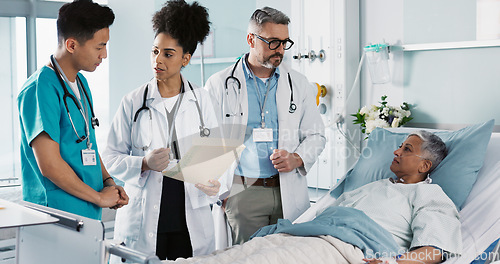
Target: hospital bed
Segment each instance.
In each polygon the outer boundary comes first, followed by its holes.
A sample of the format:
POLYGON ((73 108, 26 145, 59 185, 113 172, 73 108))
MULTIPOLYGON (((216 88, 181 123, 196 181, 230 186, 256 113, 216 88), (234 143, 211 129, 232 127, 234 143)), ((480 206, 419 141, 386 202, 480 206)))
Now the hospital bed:
MULTIPOLYGON (((453 264, 470 263, 476 260, 480 263, 489 263, 491 262, 500 263, 500 169, 500 133, 492 133, 487 147, 483 165, 478 174, 477 179, 473 186, 471 191, 459 212, 462 224, 462 229, 463 251, 461 257, 451 258, 444 262, 447 264, 453 264), (486 248, 491 248, 491 251, 485 252, 486 248)), ((321 211, 335 200, 331 195, 327 194, 319 200, 297 219, 294 223, 299 223, 311 220, 316 216, 317 212, 321 211)), ((401 132, 407 133, 418 130, 418 128, 400 128, 388 130, 396 133, 401 132)), ((345 176, 331 189, 334 190, 345 180, 345 176)), ((432 132, 443 131, 441 130, 425 129, 432 132)))
MULTIPOLYGON (((94 263, 104 264, 110 253, 133 260, 137 263, 159 263, 158 259, 153 256, 148 256, 106 240, 104 238, 104 228, 100 221, 81 217, 53 209, 30 204, 24 202, 23 207, 30 211, 30 215, 41 215, 41 219, 37 220, 33 223, 20 226, 17 237, 18 241, 17 250, 17 263, 94 263)), ((500 264, 500 241, 500 195, 498 191, 500 187, 500 133, 493 133, 487 146, 484 158, 484 163, 479 172, 476 180, 460 211, 462 225, 463 251, 460 257, 448 259, 445 263, 450 264, 470 263, 477 259, 482 261, 478 263, 491 263, 500 264), (491 251, 485 252, 488 247, 491 251)), ((319 200, 298 218, 295 223, 305 222, 312 219, 321 211, 335 200, 331 195, 327 194, 319 200)), ((320 244, 318 240, 312 241, 308 240, 303 244, 312 248, 308 253, 312 255, 319 255, 318 249, 314 247, 320 244)), ((402 128, 391 130, 395 132, 408 132, 415 129, 402 128)), ((336 190, 345 181, 345 177, 331 190, 336 190)), ((178 263, 207 263, 203 261, 198 262, 180 261, 178 263)), ((301 263, 296 259, 291 259, 287 263, 301 263)), ((12 206, 8 202, 2 201, 4 205, 12 206)), ((309 239, 300 237, 296 239, 309 239)))
MULTIPOLYGON (((477 155, 479 159, 483 160, 480 156, 484 155, 484 162, 476 170, 477 179, 472 185, 468 196, 463 195, 465 200, 461 205, 459 212, 462 224, 462 230, 463 250, 460 256, 447 259, 445 264, 480 263, 493 263, 500 264, 500 239, 500 195, 498 191, 500 187, 500 133, 490 134, 493 122, 489 121, 489 131, 486 137, 484 133, 476 136, 476 138, 489 138, 489 142, 484 140, 482 153, 477 155), (488 247, 490 251, 485 251, 488 247)), ((250 253, 236 263, 281 263, 285 257, 287 263, 336 263, 336 259, 324 260, 331 256, 329 251, 338 250, 335 243, 331 243, 333 247, 325 246, 315 238, 304 237, 299 246, 283 249, 287 253, 281 254, 270 251, 267 257, 255 256, 266 254, 266 245, 254 245, 263 244, 276 245, 280 242, 265 240, 266 237, 277 239, 275 234, 265 237, 253 238, 263 242, 255 243, 250 241, 242 245, 233 246, 230 250, 222 251, 205 258, 201 257, 185 260, 178 260, 172 263, 231 263, 232 256, 250 253), (297 259, 304 256, 295 254, 295 251, 305 251, 309 258, 305 261, 297 259), (244 249, 246 244, 252 245, 244 249)), ((315 218, 317 214, 333 203, 336 199, 329 193, 338 191, 345 183, 347 174, 327 194, 320 199, 298 218, 293 223, 301 223, 309 221, 315 218)), ((470 140, 458 131, 451 136, 452 140, 465 142, 470 140)), ((415 130, 421 130, 416 128, 389 129, 391 133, 409 133, 415 130)), ((441 132, 446 133, 448 132, 428 129, 433 132, 441 132)), ((466 152, 470 151, 467 147, 460 149, 466 152)), ((462 162, 459 167, 463 165, 468 166, 467 162, 462 162)))

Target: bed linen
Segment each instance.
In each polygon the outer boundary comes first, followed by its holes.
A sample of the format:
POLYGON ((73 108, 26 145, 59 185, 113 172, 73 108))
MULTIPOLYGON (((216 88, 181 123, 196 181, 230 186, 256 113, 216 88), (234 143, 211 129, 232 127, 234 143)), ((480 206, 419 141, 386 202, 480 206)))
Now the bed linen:
POLYGON ((435 246, 451 254, 460 254, 462 250, 460 223, 458 213, 453 203, 438 185, 425 183, 407 184, 394 183, 388 179, 382 179, 343 194, 323 211, 319 211, 317 216, 313 220, 297 224, 293 224, 286 220, 281 220, 276 224, 261 228, 254 236, 263 236, 276 233, 284 233, 299 236, 330 235, 360 248, 364 253, 366 257, 383 256, 395 256, 416 247, 425 246, 435 246))
MULTIPOLYGON (((500 237, 500 195, 498 191, 500 187, 500 133, 493 133, 486 152, 483 168, 479 172, 477 180, 472 189, 460 212, 460 219, 462 223, 463 249, 461 257, 448 259, 445 264, 464 263, 470 263, 494 241, 500 237)), ((247 248, 236 251, 222 250, 217 252, 222 255, 218 260, 212 255, 185 260, 180 258, 177 262, 164 262, 168 263, 256 263, 260 264, 271 263, 342 263, 338 261, 333 261, 324 255, 330 254, 333 247, 329 240, 336 240, 331 236, 309 237, 296 237, 281 241, 285 237, 290 237, 285 234, 277 234, 260 238, 256 238, 248 243, 247 248), (296 242, 298 246, 282 246, 294 252, 279 253, 267 252, 268 248, 275 244, 282 244, 296 242), (281 254, 287 254, 287 262, 278 262, 275 258, 281 254), (305 252, 306 261, 297 254, 305 252), (318 242, 318 240, 328 241, 328 243, 318 242), (258 256, 248 256, 253 254, 258 256)), ((333 204, 337 199, 329 195, 325 195, 307 211, 293 222, 302 223, 314 219, 317 214, 333 204)), ((358 254, 364 254, 358 248, 358 254)), ((342 181, 331 189, 335 189, 342 181)), ((284 249, 280 247, 277 251, 284 249)), ((243 247, 238 244, 238 248, 243 247)), ((344 250, 350 247, 346 246, 344 250)))
POLYGON ((253 235, 253 237, 262 237, 271 234, 284 233, 296 236, 310 236, 329 235, 357 247, 361 249, 365 255, 370 255, 374 256, 383 254, 387 256, 394 256, 398 255, 399 246, 394 240, 392 235, 363 212, 354 208, 346 207, 333 206, 327 208, 317 216, 314 220, 299 224, 293 224, 288 220, 284 219, 280 219, 278 223, 274 225, 270 225, 262 228, 253 235))
POLYGON ((255 238, 241 245, 236 245, 227 249, 217 251, 210 255, 172 261, 163 261, 163 263, 188 264, 200 263, 207 264, 280 264, 301 264, 305 263, 326 264, 336 263, 337 264, 362 264, 363 254, 360 249, 333 237, 329 236, 307 237, 299 237, 286 234, 274 234, 268 236, 255 238))

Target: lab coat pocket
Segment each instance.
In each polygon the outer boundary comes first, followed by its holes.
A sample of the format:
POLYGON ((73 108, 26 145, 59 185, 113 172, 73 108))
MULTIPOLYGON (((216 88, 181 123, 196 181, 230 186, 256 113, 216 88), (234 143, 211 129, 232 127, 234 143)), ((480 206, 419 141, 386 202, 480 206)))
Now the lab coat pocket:
POLYGON ((295 194, 294 196, 296 204, 297 209, 302 213, 304 210, 310 206, 310 202, 308 190, 307 185, 307 181, 306 177, 301 175, 297 172, 293 172, 290 176, 295 178, 296 180, 294 184, 294 186, 296 186, 295 190, 295 194))
POLYGON ((125 190, 129 197, 129 204, 118 210, 116 218, 115 229, 118 229, 118 233, 125 239, 136 240, 139 238, 139 232, 142 228, 144 206, 143 205, 144 198, 142 197, 143 189, 131 184, 125 184, 125 190))
POLYGON ((209 205, 208 200, 206 194, 197 188, 196 188, 194 184, 186 183, 185 184, 185 189, 188 194, 189 199, 191 206, 192 209, 197 209, 201 207, 207 206, 209 205))
POLYGON ((192 227, 190 229, 190 233, 192 237, 198 237, 198 239, 209 240, 214 237, 214 226, 213 219, 210 207, 206 206, 207 207, 202 207, 195 209, 193 209, 190 213, 193 217, 192 227))

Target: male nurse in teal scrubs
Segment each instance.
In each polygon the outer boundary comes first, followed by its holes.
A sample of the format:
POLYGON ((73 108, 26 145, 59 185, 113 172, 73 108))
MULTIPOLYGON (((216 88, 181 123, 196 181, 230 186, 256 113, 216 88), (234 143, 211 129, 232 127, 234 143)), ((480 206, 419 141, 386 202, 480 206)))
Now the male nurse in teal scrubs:
POLYGON ((107 55, 106 46, 109 39, 109 26, 114 22, 114 15, 111 9, 92 2, 91 0, 76 0, 61 7, 57 21, 58 39, 58 46, 49 63, 29 77, 18 96, 18 106, 20 115, 21 135, 21 156, 23 195, 24 200, 95 219, 100 219, 103 206, 116 209, 128 204, 128 197, 123 188, 115 184, 103 165, 98 152, 95 135, 95 127, 99 124, 94 115, 92 105, 92 96, 85 78, 79 71, 93 72, 107 55))

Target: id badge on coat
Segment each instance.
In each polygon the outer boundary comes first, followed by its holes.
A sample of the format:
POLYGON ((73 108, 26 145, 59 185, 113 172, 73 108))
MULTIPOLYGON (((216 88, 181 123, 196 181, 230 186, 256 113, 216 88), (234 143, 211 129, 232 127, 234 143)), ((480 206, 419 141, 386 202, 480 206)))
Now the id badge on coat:
POLYGON ((273 129, 271 128, 254 128, 253 131, 253 141, 256 142, 273 142, 273 129))
POLYGON ((91 149, 85 149, 81 151, 82 153, 82 161, 84 166, 89 166, 96 165, 96 155, 95 150, 91 149))

